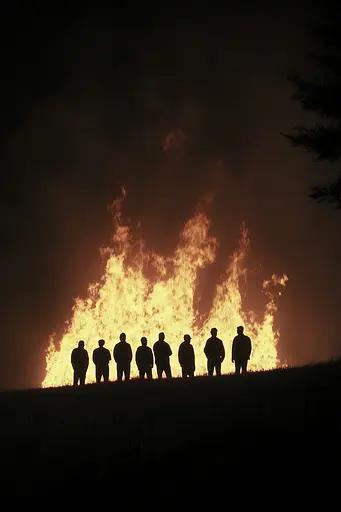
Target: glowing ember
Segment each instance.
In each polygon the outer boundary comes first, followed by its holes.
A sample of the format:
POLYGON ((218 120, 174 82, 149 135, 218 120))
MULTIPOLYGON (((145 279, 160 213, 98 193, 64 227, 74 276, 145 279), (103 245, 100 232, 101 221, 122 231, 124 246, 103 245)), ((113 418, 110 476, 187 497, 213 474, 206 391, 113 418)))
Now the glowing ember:
MULTIPOLYGON (((247 231, 243 229, 239 248, 234 254, 227 268, 225 280, 217 286, 211 309, 206 319, 202 320, 195 308, 194 295, 198 282, 198 270, 215 261, 217 243, 216 239, 208 236, 209 220, 203 213, 195 214, 184 226, 180 242, 172 258, 165 258, 143 249, 142 244, 135 255, 136 245, 132 243, 130 229, 121 224, 121 204, 125 194, 123 189, 123 198, 111 204, 117 210, 113 249, 104 250, 102 255, 107 257, 106 271, 100 283, 89 285, 88 298, 84 300, 77 298, 73 310, 73 316, 59 344, 51 337, 47 355, 47 372, 42 387, 67 385, 72 383, 71 351, 80 339, 84 339, 91 360, 93 349, 97 347, 98 338, 106 339, 106 347, 112 350, 121 332, 126 332, 128 341, 132 346, 134 354, 142 336, 146 336, 151 347, 157 339, 159 332, 164 331, 173 351, 171 362, 174 377, 181 375, 177 357, 178 347, 185 333, 191 333, 196 356, 196 374, 206 374, 206 360, 203 349, 211 327, 217 327, 219 336, 225 342, 226 358, 221 369, 225 374, 234 370, 231 361, 231 346, 237 325, 245 325, 245 333, 252 338, 253 349, 249 370, 265 370, 274 368, 279 365, 276 348, 280 333, 274 329, 274 315, 276 311, 275 294, 269 291, 271 285, 285 286, 288 277, 284 275, 280 277, 273 275, 271 279, 263 283, 263 291, 267 297, 264 318, 257 323, 254 313, 243 313, 239 281, 245 271, 242 266, 248 247, 247 231), (153 278, 146 278, 146 268, 153 270, 153 278)), ((95 382, 94 365, 90 363, 86 382, 95 382)), ((116 365, 111 361, 110 380, 116 379, 116 365)), ((132 362, 132 377, 137 376, 136 361, 132 362)))

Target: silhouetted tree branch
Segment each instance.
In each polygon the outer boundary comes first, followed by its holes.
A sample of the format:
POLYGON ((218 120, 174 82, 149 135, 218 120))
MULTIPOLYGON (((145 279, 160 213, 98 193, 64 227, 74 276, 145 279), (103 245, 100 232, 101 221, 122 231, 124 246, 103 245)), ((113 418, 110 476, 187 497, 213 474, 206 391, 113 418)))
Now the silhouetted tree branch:
POLYGON ((318 202, 327 202, 335 205, 339 208, 341 208, 341 176, 335 181, 330 183, 322 186, 316 186, 312 187, 312 191, 308 196, 314 199, 318 202))
MULTIPOLYGON (((322 120, 309 127, 297 126, 293 128, 293 133, 284 135, 294 147, 300 147, 316 156, 315 161, 323 161, 336 162, 341 157, 341 17, 341 12, 336 14, 332 21, 322 24, 312 29, 313 34, 318 38, 321 44, 321 53, 310 55, 317 65, 317 74, 311 79, 305 79, 296 73, 291 74, 288 78, 292 85, 294 90, 292 97, 294 101, 300 102, 303 110, 316 114, 322 120)), ((319 186, 314 186, 309 196, 319 202, 323 201, 341 207, 341 175, 336 181, 319 186)))
POLYGON ((334 162, 340 157, 341 151, 341 125, 332 126, 332 125, 327 126, 320 124, 316 124, 310 128, 300 127, 294 127, 295 132, 290 135, 285 135, 288 140, 290 140, 291 144, 296 147, 303 147, 306 151, 311 152, 317 155, 315 161, 327 160, 334 162))

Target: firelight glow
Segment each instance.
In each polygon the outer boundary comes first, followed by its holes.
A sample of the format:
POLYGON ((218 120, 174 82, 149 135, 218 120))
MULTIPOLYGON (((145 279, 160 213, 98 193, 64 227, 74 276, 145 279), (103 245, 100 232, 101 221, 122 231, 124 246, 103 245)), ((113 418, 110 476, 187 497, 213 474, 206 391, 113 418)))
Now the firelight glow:
MULTIPOLYGON (((277 347, 280 332, 274 328, 274 320, 277 309, 276 297, 282 293, 278 290, 287 284, 288 277, 274 275, 263 283, 262 291, 267 299, 263 317, 259 321, 253 312, 243 312, 240 281, 245 272, 243 264, 250 243, 246 229, 242 229, 239 246, 228 263, 223 281, 217 285, 210 310, 204 319, 200 317, 195 304, 195 292, 198 285, 198 271, 215 261, 217 249, 217 240, 209 235, 210 221, 206 214, 198 212, 187 221, 180 236, 180 242, 172 257, 166 258, 148 250, 141 244, 137 246, 133 241, 130 228, 121 222, 121 206, 125 192, 123 188, 123 198, 113 202, 112 207, 116 210, 113 246, 104 250, 102 255, 106 260, 106 270, 99 283, 89 285, 87 298, 75 300, 72 319, 67 325, 61 339, 57 340, 51 335, 46 358, 46 376, 41 387, 54 387, 72 384, 71 350, 77 346, 78 340, 83 339, 91 361, 93 351, 98 345, 98 339, 103 338, 111 352, 121 332, 125 332, 134 354, 142 336, 146 336, 151 347, 157 339, 160 331, 164 332, 173 352, 171 363, 174 377, 181 375, 177 357, 178 347, 185 333, 191 334, 196 357, 196 375, 206 374, 206 359, 202 350, 213 326, 218 328, 218 336, 225 342, 226 358, 222 366, 223 374, 233 371, 230 354, 232 341, 238 325, 244 325, 246 334, 252 338, 253 349, 249 370, 269 370, 279 366, 277 347), (146 277, 146 267, 153 270, 153 277, 146 277)), ((95 381, 94 364, 90 362, 87 379, 88 384, 95 381)), ((113 360, 110 364, 110 380, 117 378, 113 360)), ((132 377, 137 377, 137 367, 132 361, 132 377)))

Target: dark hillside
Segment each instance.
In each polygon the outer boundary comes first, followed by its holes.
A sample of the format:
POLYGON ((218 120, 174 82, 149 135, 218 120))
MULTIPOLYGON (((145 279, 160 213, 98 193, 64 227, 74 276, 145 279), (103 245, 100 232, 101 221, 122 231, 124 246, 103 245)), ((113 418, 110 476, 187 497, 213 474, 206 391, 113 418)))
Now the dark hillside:
POLYGON ((204 376, 187 382, 179 379, 147 382, 134 381, 104 385, 89 385, 82 389, 64 388, 0 393, 1 417, 1 456, 3 496, 48 496, 65 503, 66 497, 89 501, 93 495, 105 501, 108 492, 111 504, 126 503, 128 508, 138 502, 149 503, 152 509, 174 508, 184 511, 186 503, 199 510, 206 500, 221 501, 228 507, 236 500, 251 505, 259 494, 268 499, 271 495, 278 501, 276 508, 284 507, 286 499, 300 496, 305 506, 322 497, 325 503, 337 497, 340 459, 341 407, 341 361, 305 367, 250 374, 244 377, 228 376, 210 379, 204 376), (327 492, 327 487, 335 488, 333 493, 327 492))

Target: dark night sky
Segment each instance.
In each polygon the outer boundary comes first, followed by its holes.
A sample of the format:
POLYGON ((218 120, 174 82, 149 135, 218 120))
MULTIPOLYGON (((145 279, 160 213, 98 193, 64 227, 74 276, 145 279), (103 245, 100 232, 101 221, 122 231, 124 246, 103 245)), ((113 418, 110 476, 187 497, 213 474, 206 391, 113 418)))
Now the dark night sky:
POLYGON ((99 246, 109 244, 113 226, 106 206, 119 194, 121 183, 129 190, 124 210, 134 226, 141 220, 140 233, 154 249, 164 253, 174 250, 181 227, 193 212, 198 198, 211 186, 213 163, 222 158, 225 170, 219 175, 215 199, 210 211, 213 232, 221 242, 217 273, 236 244, 243 219, 250 230, 251 246, 248 266, 257 270, 260 281, 274 273, 288 273, 290 280, 280 304, 278 319, 281 330, 280 356, 293 365, 341 355, 341 343, 338 332, 341 242, 339 237, 340 213, 329 207, 316 204, 306 196, 312 184, 333 176, 335 170, 326 164, 313 164, 308 156, 290 147, 280 134, 308 118, 290 98, 291 90, 285 76, 294 66, 308 70, 305 53, 310 47, 302 26, 307 19, 304 7, 295 2, 258 3, 257 8, 241 1, 222 12, 212 9, 203 17, 198 4, 196 13, 176 10, 128 15, 103 9, 47 13, 13 4, 2 18, 1 166, 2 170, 1 205, 2 333, 0 347, 0 387, 38 386, 44 376, 44 353, 47 336, 71 317, 72 298, 85 292, 89 281, 97 280, 101 273, 99 246), (182 152, 167 158, 160 143, 171 129, 181 127, 189 138, 182 152))

